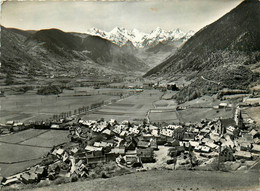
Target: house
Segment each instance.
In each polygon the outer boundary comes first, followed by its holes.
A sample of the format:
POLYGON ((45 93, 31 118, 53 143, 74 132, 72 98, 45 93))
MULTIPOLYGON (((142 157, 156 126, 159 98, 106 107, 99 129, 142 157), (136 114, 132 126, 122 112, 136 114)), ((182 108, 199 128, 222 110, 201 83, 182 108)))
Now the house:
POLYGON ((119 135, 120 134, 122 130, 121 126, 117 125, 116 125, 114 129, 112 131, 117 134, 119 135))
POLYGON ((11 177, 13 178, 4 179, 1 181, 1 185, 6 186, 17 183, 18 183, 22 182, 20 180, 20 178, 16 177, 11 177))
POLYGON ((205 144, 210 141, 212 141, 208 138, 205 138, 205 137, 200 141, 204 144, 205 144))
POLYGON ((121 155, 125 155, 125 148, 121 148, 117 147, 115 148, 113 148, 110 152, 105 154, 106 156, 106 160, 109 161, 115 161, 118 156, 121 155))
POLYGON ((158 146, 157 141, 155 138, 151 138, 150 141, 150 147, 155 150, 158 150, 158 146))
POLYGON ((226 133, 232 136, 234 136, 234 133, 236 129, 234 128, 236 127, 230 126, 226 128, 226 133))
POLYGON ((181 141, 179 142, 180 146, 182 146, 186 149, 184 150, 189 150, 190 146, 189 142, 185 141, 181 141))
POLYGON ((118 122, 114 119, 110 119, 109 123, 111 126, 115 126, 117 123, 118 122))
POLYGON ((210 139, 215 142, 219 142, 220 141, 220 137, 218 133, 214 132, 211 132, 209 135, 210 139))
POLYGON ((112 136, 112 131, 110 129, 106 129, 101 133, 104 135, 108 136, 112 136))
POLYGON ((220 103, 219 105, 219 109, 225 108, 229 105, 226 103, 220 103))
POLYGON ((67 152, 64 152, 63 156, 62 154, 62 158, 63 162, 65 162, 69 161, 69 154, 67 152))
POLYGON ((235 159, 242 159, 251 160, 252 158, 252 156, 250 152, 246 151, 236 151, 234 154, 235 159))
POLYGON ((172 137, 166 137, 166 142, 169 143, 173 142, 175 139, 172 137))
POLYGON ((185 148, 182 146, 175 146, 177 147, 169 148, 168 151, 168 155, 172 157, 177 157, 178 156, 185 151, 185 148))
POLYGON ((158 127, 151 125, 150 126, 149 124, 148 129, 152 131, 153 130, 158 130, 158 127))
POLYGON ((215 110, 219 109, 219 106, 218 105, 214 105, 213 108, 213 109, 217 109, 215 110))
POLYGON ((103 147, 101 148, 113 147, 113 143, 103 142, 95 142, 93 146, 96 147, 103 147))
POLYGON ((258 153, 260 153, 260 145, 254 144, 252 144, 252 147, 251 152, 258 153))
POLYGON ((64 149, 59 148, 58 151, 57 149, 55 154, 61 157, 62 157, 63 153, 64 153, 64 149))
POLYGON ((124 146, 126 150, 135 150, 135 148, 136 148, 138 143, 137 142, 138 140, 132 137, 127 137, 123 146, 123 148, 124 146))
POLYGON ((152 134, 144 133, 142 133, 142 139, 145 141, 150 141, 150 139, 154 136, 152 134))
POLYGON ((128 131, 124 130, 120 133, 121 138, 122 137, 124 137, 128 135, 128 131))
POLYGON ((103 148, 102 147, 98 147, 90 146, 89 145, 85 147, 85 149, 87 152, 87 156, 102 156, 103 154, 103 148))
POLYGON ((210 147, 206 146, 202 146, 201 148, 201 152, 208 153, 211 151, 210 147))
POLYGON ((8 121, 7 120, 6 125, 13 125, 14 123, 14 121, 8 121))
POLYGON ((257 137, 258 138, 254 138, 254 143, 256 144, 260 144, 260 139, 257 137))
POLYGON ((202 146, 200 145, 198 145, 194 147, 194 151, 199 152, 201 152, 202 146))
POLYGON ((137 165, 139 165, 141 161, 139 157, 137 155, 137 150, 130 150, 132 151, 128 151, 126 152, 124 157, 123 157, 125 161, 127 166, 129 167, 137 165))
POLYGON ((165 128, 173 130, 180 128, 182 128, 182 126, 178 125, 169 125, 165 128))
POLYGON ((226 134, 224 139, 222 138, 221 137, 220 141, 222 144, 222 146, 228 146, 232 148, 234 148, 235 144, 233 140, 231 139, 229 135, 226 134))
POLYGON ((251 144, 247 142, 243 142, 238 146, 240 146, 240 150, 243 151, 249 151, 251 148, 251 144))
POLYGON ((162 129, 160 133, 162 135, 168 137, 173 137, 173 130, 167 129, 162 129))
POLYGON ((195 134, 190 132, 185 132, 183 138, 184 142, 185 141, 195 140, 195 134))
POLYGON ((255 135, 259 135, 259 132, 254 129, 250 131, 249 134, 251 134, 253 137, 254 138, 257 136, 255 135))
POLYGON ((74 155, 75 154, 80 150, 76 147, 75 147, 71 149, 71 151, 74 155))
POLYGON ((130 127, 129 130, 129 131, 131 134, 135 134, 135 135, 139 134, 140 130, 138 128, 134 127, 130 127))
POLYGON ((145 163, 154 162, 155 162, 153 151, 153 149, 151 148, 147 148, 145 149, 137 149, 137 156, 140 158, 141 162, 145 163))
POLYGON ((200 134, 203 135, 209 134, 211 132, 211 128, 208 126, 204 127, 204 128, 200 130, 200 134))
POLYGON ((212 142, 208 142, 204 144, 207 146, 212 150, 218 150, 219 146, 215 144, 212 142))
POLYGON ((155 137, 159 137, 159 130, 157 129, 153 129, 151 133, 151 135, 153 135, 155 137))
POLYGON ((205 137, 202 135, 197 135, 196 137, 195 135, 195 140, 198 141, 203 141, 201 140, 205 137))
POLYGON ((166 142, 166 137, 162 136, 158 137, 156 139, 158 145, 164 145, 166 142))
POLYGON ((53 129, 60 129, 60 125, 56 124, 52 124, 50 128, 53 129))
POLYGON ((39 178, 41 178, 47 175, 47 171, 46 167, 42 166, 36 166, 36 168, 34 172, 36 173, 39 178))
POLYGON ((138 141, 137 146, 139 148, 148 148, 150 146, 149 142, 143 141, 139 140, 141 141, 138 141))
POLYGON ((89 164, 90 164, 105 163, 106 161, 106 157, 103 155, 95 156, 87 155, 86 158, 86 163, 89 164))
POLYGON ((195 141, 189 141, 190 145, 194 148, 197 146, 199 146, 199 142, 195 141))
POLYGON ((253 141, 253 137, 252 134, 246 133, 248 132, 243 132, 242 135, 242 139, 246 140, 244 141, 246 142, 253 143, 254 139, 253 141))
POLYGON ((210 148, 208 146, 204 146, 198 145, 199 146, 195 146, 194 150, 197 152, 201 152, 208 153, 210 152, 210 148))
POLYGON ((23 173, 22 173, 20 177, 23 183, 25 184, 29 184, 34 183, 38 181, 38 177, 37 174, 33 173, 25 172, 23 173))

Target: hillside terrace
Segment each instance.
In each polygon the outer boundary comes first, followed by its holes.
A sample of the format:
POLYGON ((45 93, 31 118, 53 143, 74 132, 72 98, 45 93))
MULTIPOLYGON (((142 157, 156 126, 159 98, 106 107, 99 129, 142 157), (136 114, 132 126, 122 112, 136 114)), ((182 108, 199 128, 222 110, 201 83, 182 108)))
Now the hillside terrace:
MULTIPOLYGON (((254 121, 247 121, 247 126, 243 125, 243 119, 238 108, 234 119, 219 119, 210 120, 204 119, 199 123, 189 123, 162 125, 150 124, 145 121, 141 124, 134 124, 126 120, 120 123, 112 119, 110 121, 98 120, 80 120, 69 123, 68 134, 71 141, 58 146, 53 147, 41 163, 13 176, 1 178, 1 185, 5 186, 18 183, 28 184, 33 183, 38 183, 44 181, 54 181, 61 177, 69 179, 75 178, 87 178, 93 175, 97 166, 102 165, 116 164, 118 169, 122 169, 133 172, 147 169, 144 164, 151 163, 157 164, 157 157, 155 153, 162 148, 166 148, 167 152, 167 160, 163 162, 172 169, 223 170, 227 170, 230 165, 229 170, 244 170, 251 167, 259 160, 260 146, 260 134, 255 125, 254 121)), ((97 176, 106 177, 113 173, 108 166, 107 171, 98 174, 97 176)))

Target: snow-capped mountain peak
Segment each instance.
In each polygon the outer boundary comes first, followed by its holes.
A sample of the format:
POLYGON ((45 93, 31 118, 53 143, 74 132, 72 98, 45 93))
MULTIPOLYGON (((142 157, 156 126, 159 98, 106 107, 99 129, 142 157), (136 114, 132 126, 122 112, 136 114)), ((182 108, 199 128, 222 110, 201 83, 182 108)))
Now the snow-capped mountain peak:
POLYGON ((183 39, 181 40, 185 41, 195 33, 192 31, 188 31, 190 32, 186 33, 177 28, 177 29, 170 31, 166 31, 159 27, 158 27, 150 33, 149 34, 141 32, 137 29, 134 29, 130 31, 123 27, 115 27, 115 28, 110 31, 111 32, 106 32, 95 28, 91 28, 91 29, 87 31, 87 34, 98 36, 109 40, 120 46, 126 45, 125 44, 129 41, 137 48, 143 48, 156 45, 160 42, 167 41, 172 40, 170 41, 178 40, 183 39))
POLYGON ((99 36, 103 38, 107 37, 106 36, 106 32, 99 29, 92 27, 94 28, 92 28, 87 31, 87 35, 88 34, 96 36, 99 36))

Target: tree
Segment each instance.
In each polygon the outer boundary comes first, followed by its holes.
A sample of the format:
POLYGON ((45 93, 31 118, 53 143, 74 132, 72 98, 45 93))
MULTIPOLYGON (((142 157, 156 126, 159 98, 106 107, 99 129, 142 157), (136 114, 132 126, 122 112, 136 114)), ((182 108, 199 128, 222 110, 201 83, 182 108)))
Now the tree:
POLYGON ((14 83, 13 76, 11 73, 7 73, 6 79, 5 82, 6 85, 12 85, 14 83))

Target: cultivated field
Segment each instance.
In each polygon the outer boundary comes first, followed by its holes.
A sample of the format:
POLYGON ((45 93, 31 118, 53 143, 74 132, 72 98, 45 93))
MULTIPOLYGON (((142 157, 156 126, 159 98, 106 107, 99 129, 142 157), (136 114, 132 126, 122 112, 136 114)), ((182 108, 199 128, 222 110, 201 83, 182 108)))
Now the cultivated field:
POLYGON ((26 168, 36 164, 42 160, 41 157, 48 153, 53 146, 70 141, 67 137, 68 133, 67 131, 51 130, 27 129, 29 130, 22 131, 11 135, 5 136, 0 136, 0 151, 1 155, 0 160, 0 176, 8 176, 26 169, 26 168))
POLYGON ((54 114, 58 114, 62 112, 66 112, 70 111, 73 113, 74 110, 80 108, 78 107, 86 106, 103 101, 114 99, 120 99, 120 94, 124 95, 134 90, 122 89, 106 89, 80 88, 76 88, 73 90, 64 90, 64 92, 58 96, 54 95, 43 96, 41 95, 37 95, 35 91, 29 91, 22 95, 6 95, 6 97, 0 97, 1 106, 0 115, 0 123, 5 123, 6 121, 13 120, 25 122, 31 120, 42 120, 50 118, 54 114))
POLYGON ((255 121, 258 127, 260 127, 260 107, 250 107, 252 108, 247 108, 246 111, 249 116, 255 121))
MULTIPOLYGON (((246 109, 246 113, 255 121, 257 122, 255 123, 259 126, 257 127, 260 127, 260 107, 250 107, 246 109)), ((245 103, 252 104, 259 103, 260 105, 260 98, 249 98, 247 99, 246 99, 245 103)), ((260 87, 259 85, 258 87, 260 87)))
MULTIPOLYGON (((217 100, 210 96, 203 96, 203 97, 190 101, 184 103, 179 105, 187 108, 183 110, 176 110, 177 105, 178 105, 175 100, 160 100, 155 102, 154 105, 155 109, 151 110, 149 114, 150 121, 153 122, 164 122, 172 123, 185 122, 200 122, 202 118, 212 119, 221 117, 224 118, 229 118, 233 116, 233 110, 232 108, 222 109, 213 109, 213 106, 215 106, 222 102, 218 100, 217 100)), ((230 103, 232 102, 225 101, 221 101, 226 103, 230 103)), ((161 97, 164 98, 165 96, 161 97)))
POLYGON ((161 98, 159 97, 164 93, 157 91, 159 90, 146 90, 142 92, 137 94, 123 99, 116 102, 103 107, 89 114, 82 117, 84 119, 93 119, 91 120, 100 119, 102 116, 105 120, 114 119, 115 119, 119 121, 127 120, 132 121, 143 121, 144 118, 146 118, 147 113, 150 109, 154 108, 153 103, 161 98))
POLYGON ((224 118, 231 118, 233 117, 233 113, 231 109, 227 110, 223 109, 216 110, 212 108, 189 108, 189 109, 178 111, 180 117, 180 121, 183 122, 198 122, 202 120, 200 119, 212 119, 221 117, 224 118))

